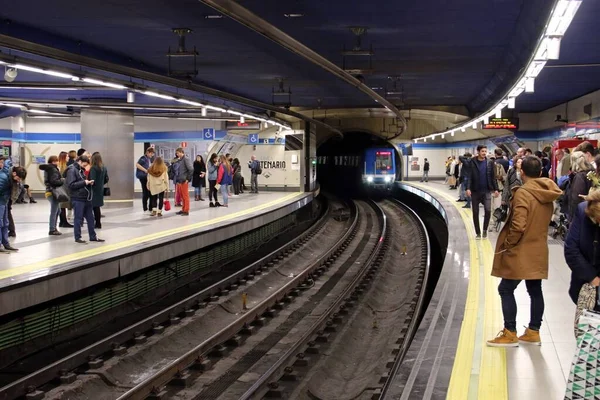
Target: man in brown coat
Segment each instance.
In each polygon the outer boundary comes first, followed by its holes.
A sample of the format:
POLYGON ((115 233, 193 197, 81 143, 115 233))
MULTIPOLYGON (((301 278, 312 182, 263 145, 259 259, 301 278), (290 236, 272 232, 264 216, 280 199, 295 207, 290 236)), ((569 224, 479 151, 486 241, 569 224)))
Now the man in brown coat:
POLYGON ((488 346, 499 347, 517 347, 519 342, 541 345, 539 331, 544 310, 544 302, 542 290, 542 279, 548 279, 548 228, 553 212, 553 202, 561 195, 561 191, 553 181, 547 178, 540 178, 542 170, 542 161, 534 156, 526 156, 522 163, 521 176, 524 184, 514 190, 510 215, 497 240, 492 275, 502 279, 498 289, 501 297, 504 320, 504 329, 496 338, 487 342, 488 346), (531 300, 531 315, 529 325, 524 335, 517 337, 516 326, 517 306, 513 292, 522 280, 524 280, 531 300))

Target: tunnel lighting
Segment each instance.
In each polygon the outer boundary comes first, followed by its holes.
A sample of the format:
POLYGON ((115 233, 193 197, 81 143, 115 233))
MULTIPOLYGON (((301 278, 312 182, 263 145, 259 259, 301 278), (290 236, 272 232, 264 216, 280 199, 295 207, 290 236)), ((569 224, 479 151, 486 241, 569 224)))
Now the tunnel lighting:
POLYGON ((560 37, 553 37, 547 39, 547 59, 550 60, 558 60, 560 55, 560 51, 561 39, 560 37))
POLYGON ((202 107, 201 111, 201 115, 202 117, 206 117, 207 115, 207 109, 206 107, 202 107))
POLYGON ((127 89, 127 87, 123 85, 111 83, 112 82, 107 82, 91 78, 83 78, 82 80, 87 83, 95 84, 96 85, 103 86, 116 89, 127 89))
POLYGON ((515 97, 509 97, 508 100, 508 108, 510 109, 514 109, 516 104, 515 105, 516 101, 515 97))
POLYGON ((165 95, 158 93, 150 91, 145 91, 142 93, 148 96, 164 99, 169 100, 176 100, 173 96, 165 95))
POLYGON ((546 30, 546 36, 563 36, 566 32, 582 2, 579 0, 560 0, 553 11, 551 18, 546 30))
POLYGON ((74 78, 74 76, 70 74, 54 71, 52 70, 33 67, 21 64, 10 65, 18 70, 22 70, 39 73, 42 74, 57 77, 63 78, 70 79, 74 78))
POLYGON ((542 70, 546 64, 546 61, 541 61, 537 60, 539 61, 533 61, 529 66, 526 73, 526 77, 531 78, 536 78, 542 70))
POLYGON ((527 78, 525 82, 525 92, 528 93, 533 93, 535 90, 535 79, 531 77, 529 78, 527 78))

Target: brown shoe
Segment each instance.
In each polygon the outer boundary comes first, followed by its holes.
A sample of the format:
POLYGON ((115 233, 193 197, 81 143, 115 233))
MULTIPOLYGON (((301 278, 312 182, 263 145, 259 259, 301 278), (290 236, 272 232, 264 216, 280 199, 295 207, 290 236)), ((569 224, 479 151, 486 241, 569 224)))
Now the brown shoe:
POLYGON ((527 328, 526 327, 525 333, 521 336, 518 339, 520 343, 523 343, 535 345, 541 345, 541 340, 540 336, 539 331, 534 330, 527 328))
POLYGON ((509 331, 505 328, 499 333, 495 339, 489 340, 487 341, 487 345, 491 347, 519 347, 519 340, 516 335, 516 332, 509 331))

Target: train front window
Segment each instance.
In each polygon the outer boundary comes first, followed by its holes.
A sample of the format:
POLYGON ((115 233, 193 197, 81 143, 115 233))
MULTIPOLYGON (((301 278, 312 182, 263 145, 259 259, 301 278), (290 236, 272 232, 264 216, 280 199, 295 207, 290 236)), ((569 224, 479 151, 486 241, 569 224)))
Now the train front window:
POLYGON ((385 174, 391 171, 393 164, 392 159, 392 155, 391 151, 376 152, 376 163, 375 161, 376 174, 385 174))

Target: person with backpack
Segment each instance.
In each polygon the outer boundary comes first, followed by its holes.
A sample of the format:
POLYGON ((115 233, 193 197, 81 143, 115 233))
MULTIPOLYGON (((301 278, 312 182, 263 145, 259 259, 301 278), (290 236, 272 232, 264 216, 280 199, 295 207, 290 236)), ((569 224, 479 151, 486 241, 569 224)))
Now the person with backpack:
POLYGON ((254 193, 258 194, 258 186, 257 179, 258 175, 262 174, 262 170, 260 165, 260 161, 256 159, 255 155, 251 155, 251 160, 248 164, 251 171, 251 188, 250 193, 254 193))
POLYGON ((140 182, 142 190, 142 196, 143 210, 146 214, 149 210, 150 193, 147 187, 147 177, 148 169, 154 160, 155 152, 154 148, 150 147, 146 149, 144 156, 140 157, 140 158, 136 164, 136 177, 140 182))

